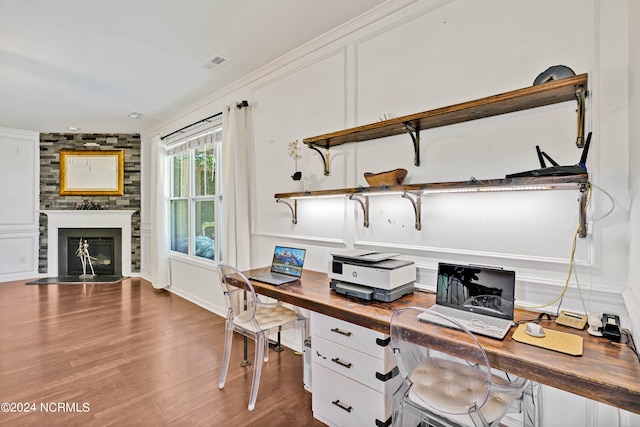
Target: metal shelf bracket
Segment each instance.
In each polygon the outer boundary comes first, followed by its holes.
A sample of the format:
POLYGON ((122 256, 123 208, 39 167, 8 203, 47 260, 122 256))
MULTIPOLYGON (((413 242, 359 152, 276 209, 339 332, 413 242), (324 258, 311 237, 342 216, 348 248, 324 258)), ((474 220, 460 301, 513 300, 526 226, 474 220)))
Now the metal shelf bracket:
POLYGON ((330 152, 329 147, 325 148, 325 154, 324 154, 316 147, 310 144, 307 144, 308 148, 309 148, 318 152, 323 162, 324 166, 324 173, 325 177, 330 175, 329 166, 329 162, 330 152))
POLYGON ((421 230, 421 194, 414 194, 406 191, 400 196, 408 200, 412 203, 414 209, 415 221, 415 230, 421 230))
POLYGON ((587 203, 589 188, 589 184, 584 184, 579 184, 580 197, 579 198, 579 223, 578 236, 581 238, 585 238, 587 234, 586 217, 586 211, 587 203))
POLYGON ((278 203, 282 203, 286 205, 290 208, 292 216, 292 224, 297 224, 297 199, 293 199, 293 205, 287 201, 279 198, 275 200, 278 203))
POLYGON ((359 203, 363 210, 363 217, 364 215, 363 224, 366 229, 367 228, 369 227, 369 196, 361 196, 363 197, 356 195, 352 194, 347 197, 351 200, 353 200, 359 203))
POLYGON ((584 134, 585 110, 585 99, 587 95, 587 90, 584 85, 576 86, 577 114, 577 133, 576 146, 579 148, 583 148, 585 143, 584 134))
POLYGON ((414 166, 420 166, 420 129, 416 127, 409 123, 404 123, 403 126, 404 131, 410 135, 413 142, 414 150, 414 166))

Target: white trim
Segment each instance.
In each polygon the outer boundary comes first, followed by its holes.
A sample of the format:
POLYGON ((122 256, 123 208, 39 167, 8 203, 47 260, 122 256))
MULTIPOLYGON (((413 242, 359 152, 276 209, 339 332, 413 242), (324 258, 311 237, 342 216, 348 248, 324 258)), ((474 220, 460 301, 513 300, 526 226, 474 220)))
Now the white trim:
POLYGON ((48 216, 48 229, 47 270, 49 278, 58 276, 58 228, 120 228, 122 233, 121 237, 122 247, 122 276, 131 276, 131 244, 132 234, 131 217, 137 210, 97 210, 93 211, 79 210, 44 210, 40 212, 48 216))

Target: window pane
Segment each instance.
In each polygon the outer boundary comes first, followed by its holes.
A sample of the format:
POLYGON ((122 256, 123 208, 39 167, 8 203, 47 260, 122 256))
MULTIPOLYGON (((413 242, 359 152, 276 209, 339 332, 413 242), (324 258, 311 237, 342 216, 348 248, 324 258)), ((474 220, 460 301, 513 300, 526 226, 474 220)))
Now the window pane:
POLYGON ((215 202, 212 200, 208 200, 204 201, 195 201, 195 220, 196 248, 195 255, 200 257, 207 258, 212 260, 215 259, 215 202))
POLYGON ((171 250, 183 253, 188 253, 188 204, 187 200, 172 200, 170 204, 171 210, 171 250))
POLYGON ((195 181, 196 185, 195 192, 195 196, 210 195, 215 195, 216 163, 214 153, 215 144, 209 144, 197 148, 195 151, 195 181))
POLYGON ((172 184, 171 193, 171 197, 187 197, 189 194, 189 160, 187 151, 174 155, 172 158, 172 176, 173 180, 172 184))

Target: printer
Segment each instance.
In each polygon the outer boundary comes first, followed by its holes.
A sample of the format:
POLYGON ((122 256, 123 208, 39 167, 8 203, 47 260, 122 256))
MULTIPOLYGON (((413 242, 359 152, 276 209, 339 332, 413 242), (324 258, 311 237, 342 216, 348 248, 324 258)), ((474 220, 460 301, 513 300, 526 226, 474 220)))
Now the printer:
POLYGON ((413 292, 416 278, 415 262, 396 259, 397 253, 351 251, 351 252, 331 254, 333 258, 329 263, 330 288, 337 293, 356 297, 367 300, 376 300, 386 302, 391 302, 405 295, 413 292))

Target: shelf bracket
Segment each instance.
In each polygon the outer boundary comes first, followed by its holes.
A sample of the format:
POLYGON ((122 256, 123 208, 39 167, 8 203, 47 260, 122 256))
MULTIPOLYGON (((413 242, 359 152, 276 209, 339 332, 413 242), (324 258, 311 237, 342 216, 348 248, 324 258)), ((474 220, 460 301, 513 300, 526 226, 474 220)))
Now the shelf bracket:
POLYGON ((416 230, 421 230, 421 194, 414 194, 406 191, 400 196, 408 200, 412 203, 414 209, 415 221, 415 226, 416 230))
POLYGON ((292 224, 297 224, 297 199, 293 199, 293 205, 289 202, 285 200, 279 198, 275 200, 278 203, 282 203, 286 205, 290 208, 292 216, 292 224))
POLYGON ((363 214, 364 218, 363 223, 364 227, 367 228, 369 227, 369 196, 363 196, 361 197, 357 195, 351 194, 347 197, 351 200, 353 200, 359 203, 363 210, 363 214))
POLYGON ((586 210, 588 195, 589 185, 584 183, 579 184, 580 197, 579 198, 579 221, 578 236, 581 238, 585 238, 587 234, 586 219, 586 210))
POLYGON ((409 123, 403 123, 403 130, 410 135, 413 142, 414 150, 414 166, 420 166, 420 129, 416 127, 409 123))
POLYGON ((577 133, 576 146, 579 148, 583 148, 585 143, 584 136, 585 107, 585 100, 587 93, 586 87, 584 85, 576 86, 577 114, 577 133))
POLYGON ((329 162, 330 152, 329 147, 326 147, 325 150, 326 155, 321 152, 318 148, 310 144, 307 144, 308 148, 309 148, 318 152, 323 162, 324 166, 324 173, 325 177, 330 175, 329 166, 329 162))

